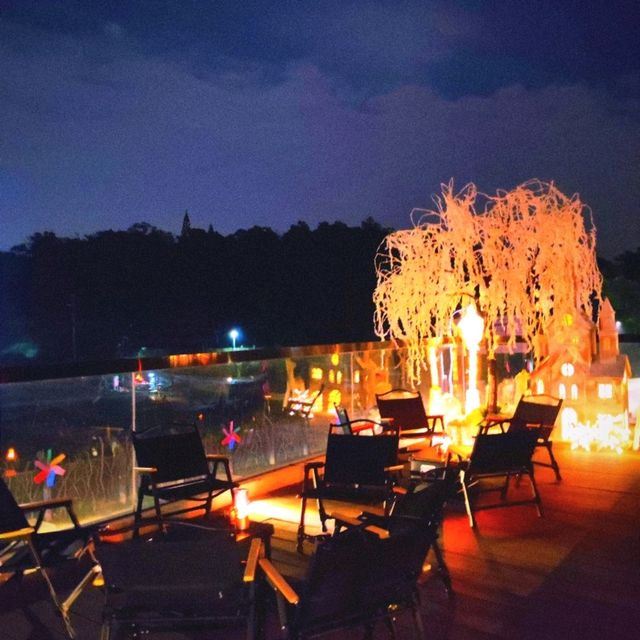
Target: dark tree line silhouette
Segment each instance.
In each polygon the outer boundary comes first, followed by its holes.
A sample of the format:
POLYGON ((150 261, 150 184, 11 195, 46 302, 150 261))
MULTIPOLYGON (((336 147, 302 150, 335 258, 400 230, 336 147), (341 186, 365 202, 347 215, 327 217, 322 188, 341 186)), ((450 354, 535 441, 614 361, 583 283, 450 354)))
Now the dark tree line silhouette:
MULTIPOLYGON (((372 295, 375 285, 374 257, 383 238, 389 231, 370 218, 355 228, 342 223, 321 223, 313 230, 304 222, 298 222, 282 234, 257 226, 225 236, 214 231, 191 228, 187 214, 179 237, 145 223, 137 223, 125 231, 103 231, 81 238, 63 238, 49 232, 33 234, 26 243, 0 254, 0 363, 24 362, 27 357, 42 362, 107 359, 136 356, 142 347, 170 352, 209 350, 229 346, 228 330, 235 325, 242 329, 241 344, 258 346, 299 345, 372 340, 374 336, 372 295)), ((627 333, 640 333, 640 248, 625 252, 611 261, 599 260, 605 279, 605 294, 609 296, 627 333)))
POLYGON ((81 238, 63 238, 49 232, 33 234, 26 243, 0 254, 1 279, 0 284, 0 349, 3 362, 18 361, 29 354, 42 362, 103 359, 134 356, 143 347, 171 352, 206 350, 229 346, 228 331, 233 325, 242 328, 241 344, 258 346, 299 345, 374 339, 372 293, 375 286, 374 255, 388 230, 369 218, 356 228, 340 223, 322 223, 315 229, 300 221, 283 234, 258 226, 223 236, 213 230, 192 229, 186 216, 182 232, 178 237, 146 223, 137 223, 125 231, 103 231, 81 238))

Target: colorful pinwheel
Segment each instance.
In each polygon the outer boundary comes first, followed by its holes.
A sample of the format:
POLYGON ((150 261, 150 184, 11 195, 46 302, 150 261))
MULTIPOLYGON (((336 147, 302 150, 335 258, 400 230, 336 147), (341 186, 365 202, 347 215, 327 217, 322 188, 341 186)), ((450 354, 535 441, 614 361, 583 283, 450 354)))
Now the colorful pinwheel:
POLYGON ((37 484, 41 484, 44 482, 48 488, 52 488, 55 483, 56 476, 64 476, 66 472, 59 464, 61 462, 65 459, 66 454, 62 453, 52 459, 52 450, 48 448, 45 462, 38 460, 35 461, 35 466, 39 468, 40 470, 34 478, 34 482, 37 484))
POLYGON ((234 425, 233 421, 230 421, 228 430, 224 426, 222 430, 225 435, 221 443, 224 446, 228 446, 229 450, 233 451, 237 442, 238 444, 242 441, 239 433, 234 430, 234 425))

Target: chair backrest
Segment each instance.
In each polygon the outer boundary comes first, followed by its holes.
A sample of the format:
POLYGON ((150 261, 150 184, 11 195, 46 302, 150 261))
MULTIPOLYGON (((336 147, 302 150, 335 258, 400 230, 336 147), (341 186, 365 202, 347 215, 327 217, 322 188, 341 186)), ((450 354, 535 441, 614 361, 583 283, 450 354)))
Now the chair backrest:
POLYGON ((414 392, 403 389, 394 389, 383 394, 376 394, 376 400, 381 419, 392 419, 394 425, 398 427, 401 431, 408 429, 420 429, 429 428, 427 416, 421 396, 419 392, 414 392))
POLYGON ((145 467, 156 467, 158 471, 155 477, 158 483, 169 482, 206 475, 209 473, 203 444, 196 424, 175 424, 167 427, 156 427, 140 432, 133 432, 132 437, 138 466, 145 467))
POLYGON ((377 616, 391 605, 405 602, 415 588, 417 579, 421 572, 423 561, 434 538, 433 533, 421 527, 415 527, 384 539, 370 535, 359 528, 349 529, 320 543, 310 563, 296 616, 296 630, 319 633, 323 630, 337 629, 354 622, 364 622, 377 616))
POLYGON ((510 421, 509 431, 513 431, 529 427, 540 428, 540 437, 548 438, 554 425, 562 405, 562 400, 548 395, 541 394, 530 396, 522 396, 510 421))
POLYGON ((363 559, 367 566, 364 575, 361 579, 361 609, 373 611, 387 610, 390 605, 407 603, 415 591, 418 578, 421 574, 425 558, 437 536, 437 527, 414 522, 411 526, 406 526, 400 529, 393 530, 388 538, 369 540, 363 559))
POLYGON ((2 477, 0 477, 0 534, 19 530, 30 526, 28 521, 2 477))
POLYGON ((476 436, 470 459, 468 470, 468 474, 499 473, 511 471, 515 472, 528 468, 536 445, 539 429, 529 428, 502 433, 480 434, 476 436))
POLYGON ((351 529, 320 542, 310 561, 295 618, 295 627, 301 632, 311 629, 317 630, 338 628, 361 615, 359 591, 361 576, 363 572, 363 551, 367 549, 365 533, 358 529, 351 529))
POLYGON ((438 524, 442 518, 445 503, 455 491, 455 479, 453 474, 448 474, 445 478, 436 480, 427 484, 420 485, 398 498, 393 507, 389 519, 388 528, 392 531, 397 528, 404 527, 408 521, 419 521, 425 524, 433 523, 438 524))
POLYGON ((329 433, 327 444, 324 477, 326 483, 356 485, 383 486, 387 484, 389 477, 385 469, 397 463, 398 447, 399 439, 396 431, 379 435, 365 436, 337 434, 329 433))
POLYGON ((303 396, 295 397, 289 399, 285 410, 289 415, 301 417, 306 420, 310 417, 314 404, 323 391, 324 389, 324 383, 322 383, 318 390, 312 393, 309 391, 305 392, 303 396))
POLYGON ((124 541, 110 542, 108 537, 99 540, 95 546, 95 553, 102 569, 108 598, 113 606, 129 605, 143 611, 145 606, 161 615, 165 611, 185 609, 207 613, 216 604, 224 605, 225 599, 242 587, 244 569, 242 552, 232 533, 195 526, 185 523, 171 523, 166 527, 163 535, 150 539, 140 538, 124 541))

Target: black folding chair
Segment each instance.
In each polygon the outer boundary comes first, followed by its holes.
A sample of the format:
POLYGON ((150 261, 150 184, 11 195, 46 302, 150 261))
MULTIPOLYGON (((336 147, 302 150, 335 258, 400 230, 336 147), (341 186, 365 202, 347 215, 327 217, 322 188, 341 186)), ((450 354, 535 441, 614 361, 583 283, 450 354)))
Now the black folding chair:
POLYGON ((339 513, 332 513, 331 516, 335 521, 334 535, 345 529, 357 527, 366 529, 382 537, 412 530, 420 531, 429 530, 428 545, 424 552, 425 559, 430 549, 434 552, 437 564, 437 573, 442 580, 449 595, 453 595, 451 577, 438 541, 439 534, 444 514, 445 505, 455 492, 456 477, 450 474, 432 482, 412 486, 408 489, 401 487, 394 487, 395 499, 389 514, 385 515, 364 511, 355 518, 339 513))
POLYGON ((255 578, 258 559, 262 552, 262 542, 258 537, 243 545, 237 542, 233 533, 191 523, 173 521, 166 524, 164 533, 150 538, 137 537, 124 541, 110 542, 109 531, 103 531, 96 543, 96 555, 101 565, 105 584, 105 594, 101 640, 109 640, 118 629, 125 627, 131 632, 143 634, 151 630, 170 630, 186 626, 207 629, 231 626, 246 625, 246 638, 250 640, 256 636, 259 625, 255 578))
POLYGON ((73 509, 71 499, 65 498, 46 500, 19 505, 2 478, 0 478, 0 572, 8 572, 19 578, 24 572, 35 569, 45 581, 53 603, 62 616, 66 633, 71 639, 75 635, 69 616, 69 609, 85 585, 90 581, 97 571, 90 544, 91 533, 90 529, 81 527, 73 509), (64 601, 60 599, 46 569, 77 559, 88 552, 92 557, 94 564, 82 581, 64 601), (41 533, 40 528, 44 520, 46 511, 51 509, 65 509, 73 525, 73 528, 41 533), (36 519, 33 525, 27 520, 26 513, 37 513, 36 519))
POLYGON ((399 532, 394 536, 380 537, 362 529, 352 529, 321 541, 310 561, 308 570, 302 582, 286 579, 268 559, 260 559, 260 565, 269 583, 276 592, 281 629, 285 631, 286 637, 295 640, 313 637, 333 631, 362 627, 370 638, 376 621, 382 620, 393 630, 393 619, 404 610, 411 611, 419 637, 424 638, 424 630, 418 606, 417 581, 420 575, 430 532, 424 529, 399 532))
POLYGON ((232 479, 229 461, 225 456, 205 453, 200 435, 195 424, 178 424, 167 427, 156 427, 140 432, 133 432, 132 437, 138 463, 135 469, 140 475, 137 504, 134 518, 136 535, 143 522, 142 514, 144 497, 149 496, 154 500, 155 517, 149 520, 162 527, 165 517, 184 513, 197 509, 204 509, 206 515, 210 514, 213 499, 227 491, 231 492, 237 485, 232 479), (188 499, 188 504, 163 514, 161 507, 161 502, 173 502, 188 499), (220 470, 224 476, 219 478, 220 470))
POLYGON ((316 499, 323 533, 328 531, 326 524, 328 518, 324 503, 325 500, 333 500, 370 503, 375 502, 390 506, 394 475, 403 469, 403 465, 397 465, 398 439, 397 431, 393 430, 380 435, 364 436, 329 433, 324 461, 306 463, 304 470, 304 478, 301 496, 301 513, 297 541, 298 550, 302 551, 304 539, 309 537, 305 530, 305 517, 308 499, 316 499))
POLYGON ((508 418, 501 417, 487 420, 481 425, 481 432, 489 432, 492 428, 497 427, 502 431, 512 431, 532 428, 537 430, 538 436, 536 443, 536 448, 546 448, 549 458, 549 463, 533 460, 535 464, 553 469, 557 480, 561 480, 560 469, 552 449, 553 444, 550 437, 562 405, 562 400, 545 394, 539 394, 530 396, 522 396, 512 417, 508 418))
POLYGON ((411 391, 404 389, 394 389, 382 394, 376 394, 376 401, 382 422, 390 422, 399 429, 401 437, 415 436, 429 437, 435 435, 445 435, 444 416, 439 414, 428 415, 425 410, 424 404, 420 393, 416 391, 411 391))
MULTIPOLYGON (((492 434, 482 433, 477 435, 469 458, 465 459, 460 455, 460 480, 470 525, 473 529, 476 525, 474 512, 479 510, 533 504, 537 507, 538 516, 542 516, 542 504, 534 476, 532 457, 539 435, 535 428, 525 429, 492 434), (524 475, 529 478, 532 494, 531 498, 523 499, 507 500, 507 494, 511 477, 515 476, 519 478, 524 475), (500 491, 500 498, 499 502, 479 503, 471 497, 472 487, 475 495, 490 491, 500 491), (505 481, 499 486, 480 486, 483 480, 501 478, 505 481)), ((449 447, 449 455, 456 455, 456 447, 449 447)))

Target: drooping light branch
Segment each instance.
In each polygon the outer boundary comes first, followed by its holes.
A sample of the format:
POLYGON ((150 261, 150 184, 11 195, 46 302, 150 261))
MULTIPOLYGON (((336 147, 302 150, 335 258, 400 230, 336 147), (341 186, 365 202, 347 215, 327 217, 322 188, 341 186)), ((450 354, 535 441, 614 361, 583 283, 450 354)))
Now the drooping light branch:
POLYGON ((427 339, 451 335, 453 314, 471 297, 475 299, 486 320, 486 331, 492 334, 498 325, 512 347, 519 336, 533 349, 535 336, 543 332, 554 315, 579 311, 591 318, 601 298, 602 278, 597 266, 595 250, 595 230, 588 211, 577 195, 568 198, 551 183, 529 181, 508 192, 500 192, 495 196, 480 196, 472 183, 455 195, 452 183, 443 186, 442 196, 435 199, 436 211, 414 211, 412 216, 420 215, 413 228, 392 233, 385 238, 376 257, 377 285, 374 294, 376 334, 382 338, 388 338, 408 350, 408 378, 418 384, 428 359, 427 339), (482 198, 484 205, 480 213, 475 209, 482 198), (589 217, 589 230, 585 226, 585 215, 589 217))

